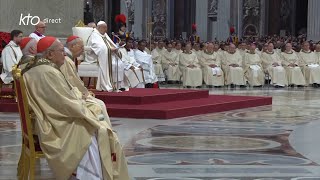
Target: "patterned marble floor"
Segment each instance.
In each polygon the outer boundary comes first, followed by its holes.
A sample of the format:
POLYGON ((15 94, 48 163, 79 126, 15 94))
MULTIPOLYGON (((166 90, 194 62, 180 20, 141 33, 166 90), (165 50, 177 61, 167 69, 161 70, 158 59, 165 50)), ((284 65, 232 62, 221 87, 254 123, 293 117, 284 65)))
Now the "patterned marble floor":
MULTIPOLYGON (((125 148, 132 180, 320 180, 320 108, 320 89, 307 88, 303 89, 282 89, 264 88, 260 89, 231 90, 227 89, 210 89, 210 94, 228 94, 262 96, 273 96, 273 105, 247 109, 168 120, 145 120, 112 118, 120 139, 125 148)), ((20 151, 21 134, 18 114, 2 113, 0 117, 0 179, 16 179, 16 167, 20 151)), ((52 174, 45 160, 41 160, 36 167, 37 179, 53 179, 52 174)))

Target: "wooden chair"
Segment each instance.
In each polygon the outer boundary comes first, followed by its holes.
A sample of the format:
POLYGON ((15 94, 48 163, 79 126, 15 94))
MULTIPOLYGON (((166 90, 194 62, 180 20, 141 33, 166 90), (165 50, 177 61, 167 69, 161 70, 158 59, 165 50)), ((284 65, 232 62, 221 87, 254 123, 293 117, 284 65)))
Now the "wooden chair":
MULTIPOLYGON (((14 84, 13 82, 9 84, 6 84, 6 86, 11 86, 13 91, 13 95, 3 95, 2 92, 4 83, 0 77, 0 99, 4 99, 2 98, 9 99, 13 99, 15 98, 14 91, 14 84)), ((4 64, 0 63, 0 72, 2 71, 3 65, 4 64)))
POLYGON ((16 97, 18 105, 20 117, 22 137, 22 147, 21 154, 18 165, 18 177, 23 180, 28 179, 32 180, 35 179, 35 165, 36 159, 45 157, 43 154, 39 144, 33 133, 33 129, 31 119, 31 115, 28 103, 28 101, 25 89, 25 84, 23 78, 21 74, 21 69, 18 69, 16 65, 12 71, 13 73, 15 89, 16 97))

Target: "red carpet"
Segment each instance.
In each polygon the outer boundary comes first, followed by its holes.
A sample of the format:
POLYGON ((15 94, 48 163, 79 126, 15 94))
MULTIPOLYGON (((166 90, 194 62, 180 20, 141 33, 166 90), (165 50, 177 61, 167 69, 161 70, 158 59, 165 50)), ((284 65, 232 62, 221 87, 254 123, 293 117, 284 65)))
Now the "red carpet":
MULTIPOLYGON (((129 92, 116 93, 100 92, 95 92, 97 98, 101 99, 106 103, 110 117, 134 118, 149 119, 168 119, 188 116, 233 110, 272 104, 272 97, 240 96, 214 95, 209 95, 208 91, 198 90, 187 90, 165 89, 130 89, 129 92)), ((2 99, 4 100, 0 100, 0 112, 17 112, 18 110, 14 100, 2 99)))

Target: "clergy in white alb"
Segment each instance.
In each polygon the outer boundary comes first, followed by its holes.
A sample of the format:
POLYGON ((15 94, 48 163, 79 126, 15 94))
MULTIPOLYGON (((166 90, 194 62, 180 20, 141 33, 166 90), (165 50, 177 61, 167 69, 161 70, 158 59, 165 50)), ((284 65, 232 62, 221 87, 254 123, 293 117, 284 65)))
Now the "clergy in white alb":
POLYGON ((178 55, 172 48, 172 44, 168 42, 166 51, 162 56, 162 66, 164 69, 164 71, 168 81, 180 81, 181 79, 181 72, 179 68, 179 62, 178 55))
POLYGON ((320 84, 320 72, 319 59, 316 53, 315 53, 310 50, 310 46, 309 42, 304 42, 302 48, 302 49, 298 54, 300 58, 300 64, 301 68, 306 80, 306 85, 313 85, 317 88, 320 84))
POLYGON ((130 48, 132 48, 132 43, 133 43, 132 39, 128 39, 127 38, 125 47, 119 48, 120 53, 121 51, 122 56, 122 60, 125 65, 125 75, 131 88, 144 88, 144 82, 143 71, 142 66, 135 60, 134 51, 130 48))
POLYGON ((202 68, 203 74, 203 78, 206 85, 211 86, 219 87, 224 86, 224 73, 221 68, 221 59, 218 55, 218 53, 214 52, 214 45, 213 43, 209 43, 207 46, 205 51, 201 53, 200 58, 199 60, 202 68))
POLYGON ((233 44, 231 44, 228 51, 222 54, 221 53, 222 61, 222 68, 225 74, 225 84, 227 85, 231 85, 231 87, 234 87, 234 85, 239 85, 243 87, 246 85, 245 77, 244 76, 243 63, 243 59, 240 53, 236 49, 235 45, 233 44))
POLYGON ((8 84, 12 82, 13 80, 12 72, 12 68, 13 66, 18 64, 20 61, 23 55, 19 45, 22 39, 23 35, 22 36, 22 31, 18 30, 13 30, 11 33, 11 40, 5 47, 2 52, 1 57, 1 61, 3 65, 3 68, 0 76, 2 81, 5 83, 3 84, 8 84))
POLYGON ((162 57, 166 50, 164 47, 164 43, 161 39, 157 44, 159 45, 155 46, 157 47, 151 46, 151 50, 150 54, 152 55, 152 57, 154 65, 155 72, 157 76, 159 82, 164 82, 165 80, 165 76, 164 71, 162 65, 162 57))
POLYGON ((157 76, 156 76, 153 63, 152 56, 146 52, 145 53, 145 48, 146 44, 144 40, 140 40, 138 43, 138 48, 134 53, 136 61, 140 64, 143 70, 144 80, 146 84, 144 85, 148 88, 154 87, 153 86, 153 84, 158 82, 157 76))
POLYGON ((262 86, 264 83, 265 78, 262 66, 262 61, 259 54, 256 53, 256 46, 253 42, 250 46, 249 53, 248 51, 245 55, 244 64, 244 68, 245 76, 248 81, 249 85, 254 87, 258 86, 262 86))
POLYGON ((285 69, 286 69, 288 81, 288 84, 291 86, 295 85, 300 86, 305 86, 306 83, 305 80, 304 76, 301 69, 299 65, 300 64, 300 60, 296 52, 293 51, 291 43, 287 43, 285 48, 286 48, 284 52, 281 52, 280 57, 281 55, 282 60, 282 64, 285 69))
POLYGON ((288 81, 285 69, 284 68, 281 63, 281 59, 279 54, 274 50, 274 46, 273 43, 270 42, 267 47, 266 51, 262 53, 262 57, 261 55, 263 68, 265 72, 265 73, 269 75, 268 77, 271 79, 271 85, 273 85, 276 87, 283 87, 288 85, 288 81))
POLYGON ((202 85, 202 80, 203 82, 201 67, 199 63, 199 61, 196 54, 191 51, 191 43, 187 43, 185 46, 185 51, 178 56, 179 60, 180 68, 182 72, 182 82, 184 87, 189 87, 187 86, 194 87, 198 87, 202 85))

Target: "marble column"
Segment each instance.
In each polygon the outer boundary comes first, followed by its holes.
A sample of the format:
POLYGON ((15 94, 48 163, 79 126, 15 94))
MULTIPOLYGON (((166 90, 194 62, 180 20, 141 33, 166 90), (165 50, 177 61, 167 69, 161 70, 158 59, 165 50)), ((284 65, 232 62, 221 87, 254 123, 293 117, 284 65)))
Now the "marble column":
POLYGON ((268 32, 270 35, 279 34, 280 32, 280 20, 281 22, 280 15, 280 9, 281 1, 279 0, 269 0, 269 18, 268 16, 269 23, 268 28, 268 32))
POLYGON ((174 37, 174 0, 167 0, 167 37, 171 39, 175 38, 174 37))
POLYGON ((208 0, 196 0, 196 18, 197 30, 198 36, 200 36, 201 41, 207 41, 208 37, 207 38, 208 22, 208 0))
POLYGON ((143 21, 145 20, 143 16, 144 6, 143 8, 144 1, 142 0, 135 0, 134 3, 134 7, 135 11, 134 16, 134 23, 132 27, 132 29, 134 33, 134 37, 137 38, 141 39, 143 38, 142 33, 143 25, 143 21))
POLYGON ((237 36, 240 38, 241 38, 242 33, 241 29, 242 31, 242 4, 243 4, 242 0, 237 0, 235 1, 231 1, 230 18, 230 23, 235 27, 237 36))
POLYGON ((152 34, 154 39, 163 39, 167 37, 167 21, 168 5, 168 1, 166 0, 153 0, 152 3, 152 23, 153 21, 152 34))
POLYGON ((215 28, 214 26, 213 34, 216 34, 217 40, 222 41, 222 40, 225 41, 229 36, 229 32, 230 14, 230 0, 220 0, 218 4, 218 10, 217 23, 214 23, 215 28))
POLYGON ((320 1, 318 0, 309 0, 308 3, 308 15, 307 32, 307 36, 309 40, 318 41, 320 40, 320 23, 319 18, 320 14, 319 10, 320 6, 320 1))

